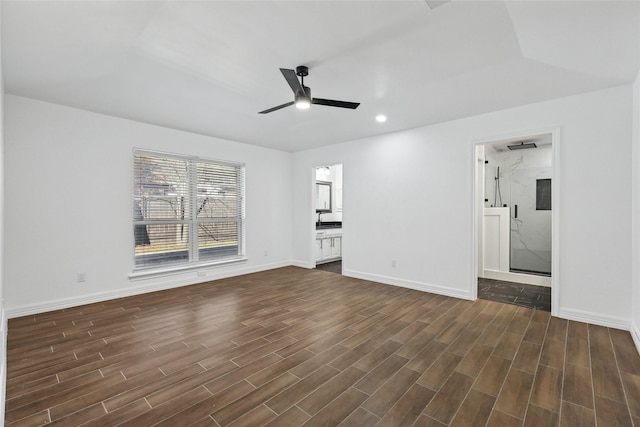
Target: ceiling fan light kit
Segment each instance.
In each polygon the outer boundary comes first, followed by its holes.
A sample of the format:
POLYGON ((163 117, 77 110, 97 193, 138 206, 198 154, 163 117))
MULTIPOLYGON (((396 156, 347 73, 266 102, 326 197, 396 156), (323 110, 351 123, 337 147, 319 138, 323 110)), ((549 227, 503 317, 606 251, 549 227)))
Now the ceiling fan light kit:
POLYGON ((311 103, 309 99, 305 97, 297 97, 295 103, 295 104, 297 108, 302 110, 309 109, 311 105, 311 103))
POLYGON ((295 95, 295 106, 299 109, 309 109, 311 105, 312 101, 310 87, 302 86, 305 93, 299 93, 295 95))
POLYGON ((304 85, 304 78, 309 74, 307 66, 299 66, 294 70, 279 68, 282 74, 294 93, 294 101, 290 102, 259 112, 259 114, 266 114, 289 106, 294 105, 299 109, 309 109, 311 104, 315 104, 336 107, 351 109, 356 109, 360 103, 318 98, 311 98, 311 88, 304 85), (300 80, 297 79, 299 75, 300 80))

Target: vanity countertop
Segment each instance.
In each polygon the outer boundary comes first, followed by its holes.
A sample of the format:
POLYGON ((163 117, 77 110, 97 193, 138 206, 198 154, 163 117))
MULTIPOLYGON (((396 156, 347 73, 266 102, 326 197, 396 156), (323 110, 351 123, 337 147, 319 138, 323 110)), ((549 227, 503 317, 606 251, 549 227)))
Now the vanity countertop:
POLYGON ((324 221, 320 223, 316 222, 316 230, 335 229, 343 228, 342 227, 342 222, 340 221, 324 221))

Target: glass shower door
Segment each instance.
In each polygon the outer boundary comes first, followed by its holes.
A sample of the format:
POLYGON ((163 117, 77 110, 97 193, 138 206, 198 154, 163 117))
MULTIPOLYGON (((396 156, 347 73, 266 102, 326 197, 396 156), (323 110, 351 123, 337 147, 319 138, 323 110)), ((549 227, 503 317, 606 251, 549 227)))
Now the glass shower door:
POLYGON ((510 169, 510 209, 511 213, 510 252, 510 270, 514 272, 529 273, 547 275, 551 275, 551 230, 550 179, 550 171, 545 170, 538 167, 524 167, 521 163, 512 165, 510 169))

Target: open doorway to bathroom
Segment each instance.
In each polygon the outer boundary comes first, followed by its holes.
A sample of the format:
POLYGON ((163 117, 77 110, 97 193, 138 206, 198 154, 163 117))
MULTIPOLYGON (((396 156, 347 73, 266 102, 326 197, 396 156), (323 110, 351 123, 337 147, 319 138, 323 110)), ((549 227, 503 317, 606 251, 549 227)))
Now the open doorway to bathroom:
POLYGON ((478 297, 540 310, 551 311, 553 229, 552 225, 553 149, 553 133, 488 142, 475 146, 478 161, 477 184, 479 210, 477 227, 478 233, 478 297))
POLYGON ((342 234, 343 164, 321 166, 315 167, 315 193, 313 210, 316 216, 315 229, 315 260, 317 269, 333 273, 342 274, 342 251, 343 241, 342 234))

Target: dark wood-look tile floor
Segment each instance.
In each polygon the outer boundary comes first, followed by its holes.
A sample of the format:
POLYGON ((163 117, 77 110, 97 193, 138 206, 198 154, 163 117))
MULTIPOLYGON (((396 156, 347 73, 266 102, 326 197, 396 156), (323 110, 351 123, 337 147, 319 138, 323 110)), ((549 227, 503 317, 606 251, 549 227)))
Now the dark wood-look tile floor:
POLYGON ((550 317, 549 313, 483 300, 467 301, 349 278, 322 271, 291 267, 15 319, 9 321, 6 422, 10 426, 58 425, 63 426, 300 426, 633 426, 640 427, 640 358, 627 332, 550 317))
POLYGON ((506 303, 537 310, 551 311, 551 288, 547 287, 482 278, 478 278, 478 298, 485 299, 493 301, 506 303))

